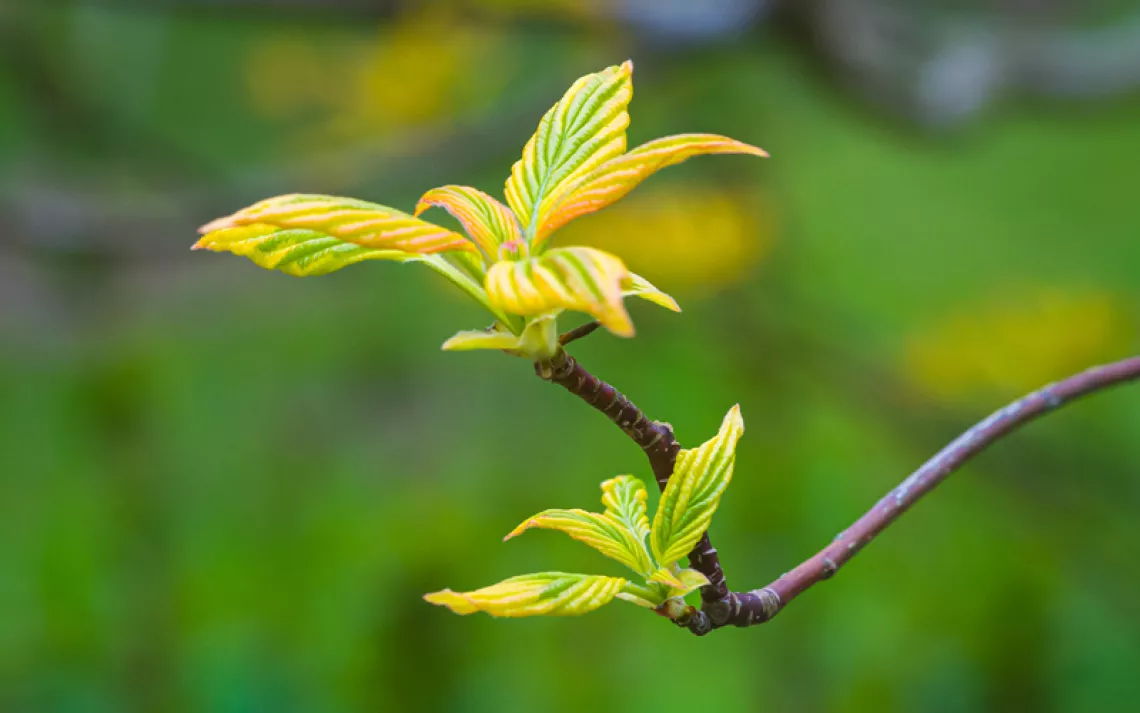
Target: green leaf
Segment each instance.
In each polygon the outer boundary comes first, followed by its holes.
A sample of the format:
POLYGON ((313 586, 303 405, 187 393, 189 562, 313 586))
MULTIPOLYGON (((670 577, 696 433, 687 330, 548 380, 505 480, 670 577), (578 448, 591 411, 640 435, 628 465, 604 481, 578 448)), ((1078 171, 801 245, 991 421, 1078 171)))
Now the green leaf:
MULTIPOLYGON (((242 209, 232 215, 218 219, 200 228, 203 237, 195 247, 232 251, 233 246, 244 249, 245 242, 234 239, 233 235, 245 235, 245 241, 255 236, 266 239, 277 231, 303 230, 308 237, 315 233, 360 247, 424 255, 452 251, 475 251, 475 247, 461 235, 389 207, 350 198, 311 194, 288 194, 267 199, 242 209), (220 236, 216 233, 243 226, 260 226, 249 234, 238 233, 220 236)), ((300 236, 293 236, 288 240, 295 241, 300 236)))
POLYGON ((645 484, 639 479, 631 475, 621 475, 601 483, 603 493, 602 502, 606 509, 604 514, 623 524, 642 543, 651 530, 647 514, 647 490, 645 484))
POLYGON ((441 349, 446 351, 495 350, 511 350, 518 347, 519 338, 511 333, 492 329, 488 331, 461 331, 450 338, 442 345, 441 349))
POLYGON ((548 572, 517 576, 472 592, 462 593, 445 590, 425 595, 424 599, 431 603, 447 607, 457 614, 465 615, 480 611, 499 617, 520 617, 541 615, 556 616, 580 615, 596 609, 611 601, 627 583, 625 579, 593 575, 548 572))
POLYGON ((567 187, 550 208, 545 224, 547 232, 555 230, 576 217, 597 211, 619 200, 656 171, 682 162, 693 156, 705 154, 746 154, 767 158, 767 153, 761 149, 727 137, 710 134, 682 134, 653 140, 606 162, 588 174, 578 178, 574 185, 567 187))
POLYGON ((682 312, 674 298, 658 289, 646 279, 631 272, 623 285, 623 296, 635 296, 648 301, 675 312, 682 312))
POLYGON ((506 184, 506 198, 529 240, 540 241, 549 231, 544 228, 544 223, 553 206, 564 191, 603 163, 624 153, 626 146, 626 128, 629 122, 627 107, 632 95, 632 62, 627 62, 578 79, 555 106, 546 113, 536 131, 524 148, 522 158, 515 163, 506 184))
POLYGON ((655 583, 643 585, 632 582, 626 582, 621 591, 614 595, 618 598, 649 609, 655 609, 671 597, 670 588, 666 585, 655 583))
POLYGON ((365 260, 382 260, 406 262, 420 256, 397 250, 373 248, 349 243, 315 230, 298 228, 284 229, 268 224, 255 223, 211 231, 200 239, 192 249, 207 249, 218 252, 228 252, 248 258, 260 267, 277 270, 293 276, 302 277, 322 275, 365 260))
POLYGON ((584 543, 642 575, 648 575, 653 569, 645 544, 619 520, 607 514, 598 514, 579 509, 552 509, 541 512, 523 522, 503 539, 510 539, 532 528, 548 529, 564 532, 574 539, 584 543))
POLYGON ((490 195, 469 186, 449 185, 431 190, 422 196, 415 209, 416 217, 432 206, 442 207, 459 220, 470 237, 480 248, 487 259, 492 262, 498 259, 499 246, 507 242, 521 240, 522 234, 516 218, 509 209, 490 195))
POLYGON ((727 414, 717 435, 697 448, 682 450, 678 455, 674 471, 661 498, 653 523, 650 539, 653 554, 660 566, 669 567, 690 552, 707 528, 733 473, 736 443, 745 429, 738 405, 734 406, 727 414))
POLYGON ((623 303, 623 291, 630 273, 620 258, 596 249, 582 247, 555 248, 538 257, 496 263, 488 270, 485 283, 487 295, 492 304, 511 314, 530 316, 562 309, 576 310, 590 314, 615 334, 628 337, 633 335, 633 325, 623 303))

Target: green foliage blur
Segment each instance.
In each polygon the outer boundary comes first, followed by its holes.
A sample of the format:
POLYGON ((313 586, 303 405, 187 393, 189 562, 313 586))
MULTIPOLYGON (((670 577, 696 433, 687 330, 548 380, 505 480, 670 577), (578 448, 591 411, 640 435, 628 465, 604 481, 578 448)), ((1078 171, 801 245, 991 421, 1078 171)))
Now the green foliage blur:
POLYGON ((199 224, 271 194, 298 191, 352 195, 409 210, 421 192, 446 182, 467 183, 496 194, 538 118, 574 78, 632 56, 636 64, 631 142, 688 130, 724 133, 770 150, 769 161, 706 157, 663 172, 618 205, 567 228, 562 241, 619 249, 630 267, 680 299, 682 315, 631 304, 639 334, 632 342, 598 332, 572 352, 693 446, 710 437, 731 404, 740 402, 748 428, 712 534, 735 589, 760 587, 814 552, 959 431, 1027 389, 1138 350, 1140 102, 1132 95, 1060 102, 1007 96, 952 129, 924 130, 849 93, 798 18, 759 17, 749 29, 680 42, 577 3, 449 3, 425 11, 370 3, 108 3, 23 0, 0 8, 0 710, 17 712, 204 711, 488 711, 1125 711, 1140 697, 1140 387, 1125 387, 1073 405, 1003 442, 949 480, 845 568, 763 627, 695 637, 622 602, 577 620, 460 618, 420 600, 429 590, 478 588, 519 572, 553 569, 619 574, 617 565, 553 532, 499 542, 522 519, 547 507, 592 507, 600 480, 625 472, 651 478, 641 454, 598 414, 532 375, 530 365, 492 353, 442 354, 437 346, 455 331, 485 326, 480 309, 427 270, 374 262, 308 281, 260 270, 240 258, 188 252, 199 224))

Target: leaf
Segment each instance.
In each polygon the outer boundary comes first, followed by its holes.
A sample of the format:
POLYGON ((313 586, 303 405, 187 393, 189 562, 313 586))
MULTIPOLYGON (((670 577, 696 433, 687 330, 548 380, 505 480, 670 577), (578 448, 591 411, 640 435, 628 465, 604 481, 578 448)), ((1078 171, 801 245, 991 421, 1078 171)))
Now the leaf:
POLYGON ((602 502, 606 509, 605 514, 623 524, 642 543, 650 530, 647 514, 647 490, 645 484, 639 479, 631 475, 621 475, 601 483, 603 493, 602 502))
POLYGON ((536 361, 552 358, 559 346, 555 314, 546 314, 532 320, 523 330, 521 335, 517 336, 503 328, 494 327, 484 330, 461 331, 446 341, 441 348, 445 351, 466 351, 484 349, 501 350, 536 361))
POLYGON ((675 587, 670 592, 670 596, 678 597, 682 597, 694 590, 709 584, 708 578, 702 573, 693 569, 686 568, 677 573, 676 578, 682 585, 679 587, 675 587))
POLYGON ((227 252, 247 257, 260 267, 278 270, 287 274, 300 277, 323 275, 364 260, 385 260, 405 262, 418 256, 398 250, 388 250, 366 247, 346 242, 317 231, 306 229, 282 229, 276 226, 262 223, 216 229, 206 234, 194 245, 192 249, 207 249, 218 252, 227 252))
POLYGON ((683 582, 676 577, 678 576, 668 568, 660 568, 652 573, 648 579, 648 583, 657 583, 666 585, 671 589, 680 589, 685 586, 683 582))
POLYGON ((518 346, 519 338, 515 335, 508 332, 493 330, 486 331, 480 330, 460 331, 450 338, 440 348, 445 351, 465 351, 485 349, 500 350, 511 350, 518 346))
POLYGON ((643 585, 632 582, 626 582, 622 589, 615 597, 654 610, 670 597, 670 588, 666 585, 655 583, 643 585))
POLYGON ((675 312, 681 312, 681 308, 671 296, 661 291, 644 278, 631 272, 624 284, 623 296, 636 296, 675 312))
POLYGON ((748 154, 766 158, 768 154, 760 148, 726 137, 712 134, 683 134, 653 140, 607 162, 578 180, 576 184, 561 193, 556 203, 551 208, 544 224, 545 235, 564 225, 575 218, 601 209, 619 200, 656 171, 682 162, 693 156, 704 154, 748 154))
POLYGON ((557 317, 559 310, 546 314, 540 315, 529 322, 518 339, 518 344, 515 350, 519 355, 536 362, 552 358, 561 349, 557 327, 557 317))
POLYGON ((611 601, 627 582, 620 578, 591 575, 549 572, 517 576, 472 592, 458 593, 448 590, 427 594, 424 599, 433 604, 446 606, 458 614, 465 615, 480 611, 499 617, 520 617, 542 615, 557 616, 580 615, 594 610, 611 601))
POLYGON ((503 539, 510 539, 532 528, 539 528, 564 532, 574 539, 584 543, 642 575, 646 575, 653 570, 643 539, 639 539, 622 521, 607 514, 598 514, 579 509, 552 509, 541 512, 523 522, 503 539))
POLYGON ((499 246, 503 243, 522 239, 522 234, 514 214, 504 205, 488 194, 468 186, 448 185, 426 192, 416 205, 415 213, 417 217, 432 206, 444 208, 461 223, 464 229, 490 262, 498 260, 499 246))
MULTIPOLYGON (((231 228, 256 225, 271 226, 281 231, 296 229, 307 231, 310 236, 317 234, 366 248, 393 250, 417 254, 431 254, 449 251, 475 251, 475 247, 461 235, 388 207, 350 198, 305 194, 288 194, 267 199, 203 226, 199 231, 205 235, 195 247, 206 247, 217 250, 228 250, 233 239, 222 240, 214 233, 231 228)), ((271 235, 263 227, 258 229, 262 238, 271 235)))
POLYGON ((628 283, 630 273, 622 261, 609 253, 585 247, 569 247, 550 250, 541 256, 497 263, 488 270, 485 286, 491 303, 507 312, 522 315, 533 315, 559 309, 570 309, 589 313, 616 335, 628 337, 634 334, 633 325, 622 303, 624 286, 628 283))
POLYGON ((745 427, 738 406, 734 406, 727 414, 717 435, 697 448, 680 450, 674 471, 661 498, 653 523, 650 538, 651 549, 657 562, 665 568, 689 553, 706 530, 732 476, 735 457, 735 446, 745 427))
POLYGON ((626 148, 626 128, 629 122, 627 107, 632 95, 632 63, 628 61, 619 66, 612 66, 600 72, 584 76, 576 81, 557 104, 545 114, 535 133, 524 147, 522 158, 514 164, 505 189, 507 201, 523 227, 527 240, 540 240, 549 231, 544 225, 552 207, 567 188, 605 162, 624 153, 626 148))

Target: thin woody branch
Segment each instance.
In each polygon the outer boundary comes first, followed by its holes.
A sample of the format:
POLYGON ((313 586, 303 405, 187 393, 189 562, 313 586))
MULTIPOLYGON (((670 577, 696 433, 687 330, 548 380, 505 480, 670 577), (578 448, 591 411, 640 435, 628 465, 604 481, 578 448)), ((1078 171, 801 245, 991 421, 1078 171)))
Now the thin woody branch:
MULTIPOLYGON (((677 441, 669 424, 649 420, 641 410, 615 388, 587 371, 571 356, 562 350, 551 361, 535 364, 536 374, 542 378, 565 388, 608 417, 645 452, 659 488, 663 491, 674 469, 677 454, 681 447, 677 441)), ((703 602, 724 602, 731 594, 716 550, 705 532, 689 556, 691 566, 709 578, 710 585, 702 588, 701 593, 703 602)), ((694 626, 702 625, 694 619, 694 626)))
MULTIPOLYGON (((828 579, 910 507, 970 459, 1012 431, 1076 399, 1119 384, 1140 379, 1140 357, 1135 357, 1093 368, 1043 388, 1009 404, 966 431, 915 471, 825 548, 766 587, 748 592, 730 592, 719 558, 706 533, 689 556, 691 565, 710 579, 710 585, 701 589, 702 603, 701 611, 690 611, 675 621, 699 636, 723 626, 745 627, 769 621, 797 596, 815 584, 828 579)), ((651 422, 635 405, 611 386, 588 372, 563 351, 550 362, 536 365, 536 374, 569 390, 605 414, 645 450, 659 487, 663 489, 672 473, 680 446, 667 423, 651 422)))
POLYGON ((798 566, 762 589, 730 595, 729 617, 723 621, 712 620, 712 628, 725 625, 748 626, 769 621, 792 600, 812 586, 833 576, 839 569, 915 503, 973 457, 1014 430, 1083 396, 1120 384, 1140 379, 1140 357, 1134 357, 1106 365, 1095 367, 1031 393, 1003 407, 967 430, 911 474, 827 546, 798 566))

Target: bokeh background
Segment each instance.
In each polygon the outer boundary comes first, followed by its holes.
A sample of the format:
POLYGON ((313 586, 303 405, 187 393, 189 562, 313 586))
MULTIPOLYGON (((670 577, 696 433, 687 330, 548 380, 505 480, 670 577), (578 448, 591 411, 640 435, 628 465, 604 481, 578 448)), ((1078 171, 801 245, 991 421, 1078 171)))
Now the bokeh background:
POLYGON ((681 299, 683 315, 635 304, 636 342, 599 334, 575 346, 575 354, 693 445, 711 436, 728 406, 740 401, 748 424, 733 484, 712 529, 733 586, 757 588, 814 552, 956 433, 1015 396, 1088 365, 1136 353, 1140 287, 1140 4, 1123 0, 971 1, 823 0, 782 5, 754 0, 475 1, 426 4, 360 0, 6 0, 0 13, 0 711, 254 711, 1127 711, 1140 699, 1140 390, 1127 387, 1075 404, 999 444, 925 500, 841 572, 763 627, 695 638, 621 601, 577 620, 460 618, 420 600, 424 591, 471 588, 543 568, 618 574, 617 565, 553 532, 498 542, 521 519, 546 507, 595 507, 599 481, 623 471, 650 477, 640 453, 596 413, 498 353, 441 354, 442 340, 487 318, 428 270, 374 262, 308 281, 260 270, 241 258, 189 252, 197 225, 265 196, 292 191, 348 194, 408 209, 425 189, 455 181, 496 193, 541 114, 577 76, 632 57, 637 65, 631 143, 681 131, 718 131, 766 147, 773 158, 706 157, 663 172, 618 205, 571 225, 560 239, 620 251, 631 267, 681 299))

